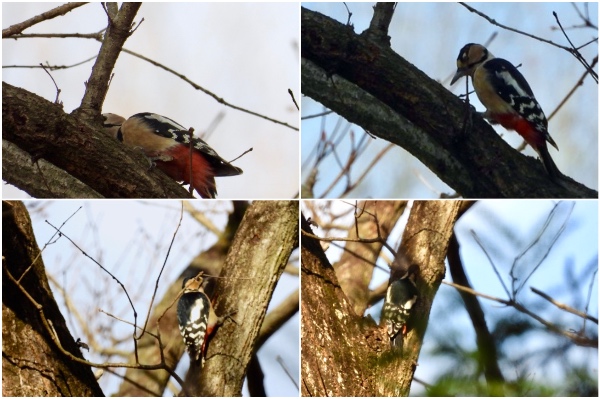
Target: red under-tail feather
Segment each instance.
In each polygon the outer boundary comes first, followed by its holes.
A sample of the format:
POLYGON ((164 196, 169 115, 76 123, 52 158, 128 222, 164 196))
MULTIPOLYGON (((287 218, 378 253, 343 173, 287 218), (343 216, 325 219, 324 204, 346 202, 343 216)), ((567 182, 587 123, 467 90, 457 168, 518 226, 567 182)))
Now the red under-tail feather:
POLYGON ((190 148, 183 145, 176 145, 161 154, 174 158, 169 161, 156 160, 156 164, 159 169, 172 178, 177 181, 182 181, 186 184, 190 184, 202 198, 215 198, 217 193, 215 179, 215 174, 209 162, 201 152, 192 149, 190 159, 190 148), (190 177, 190 161, 192 169, 191 178, 190 177))

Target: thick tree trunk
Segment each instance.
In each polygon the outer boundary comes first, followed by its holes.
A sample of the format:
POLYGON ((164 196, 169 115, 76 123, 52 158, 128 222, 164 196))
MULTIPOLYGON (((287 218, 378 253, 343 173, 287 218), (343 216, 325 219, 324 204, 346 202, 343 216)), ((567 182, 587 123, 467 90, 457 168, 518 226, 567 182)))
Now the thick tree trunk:
MULTIPOLYGON (((444 261, 454 225, 462 205, 462 201, 426 201, 414 203, 399 249, 410 262, 418 266, 417 285, 420 295, 414 313, 414 324, 404 341, 402 356, 390 349, 390 343, 385 328, 380 328, 370 319, 355 314, 349 301, 341 289, 335 273, 317 240, 303 235, 301 250, 302 272, 302 304, 301 308, 302 330, 302 396, 404 396, 408 395, 426 328, 432 302, 445 273, 444 261)), ((310 225, 303 219, 302 230, 310 233, 310 225)))
POLYGON ((73 355, 82 359, 84 358, 70 333, 54 299, 45 272, 45 268, 33 232, 28 212, 22 203, 3 201, 3 233, 3 260, 2 283, 3 302, 2 311, 2 343, 3 357, 2 378, 3 396, 103 396, 90 367, 69 359, 57 346, 56 342, 73 355))

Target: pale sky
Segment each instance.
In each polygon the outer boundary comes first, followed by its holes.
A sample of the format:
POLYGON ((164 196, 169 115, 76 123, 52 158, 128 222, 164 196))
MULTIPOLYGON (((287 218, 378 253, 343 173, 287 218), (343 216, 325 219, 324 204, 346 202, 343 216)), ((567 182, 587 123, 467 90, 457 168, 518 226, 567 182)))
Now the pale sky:
MULTIPOLYGON (((288 93, 291 88, 299 102, 299 8, 297 3, 143 3, 134 21, 144 20, 136 31, 125 43, 126 48, 167 66, 233 104, 299 128, 299 115, 288 93)), ((232 160, 251 148, 255 149, 234 163, 245 171, 242 176, 217 178, 219 199, 276 198, 292 198, 297 194, 299 177, 299 132, 224 106, 173 75, 133 56, 122 53, 118 59, 103 110, 128 117, 139 112, 152 112, 169 117, 186 127, 194 127, 197 135, 203 133, 222 111, 226 115, 206 141, 225 159, 232 160)), ((96 55, 101 44, 91 39, 54 39, 37 39, 2 40, 2 65, 36 65, 47 62, 51 65, 71 65, 96 55)), ((100 3, 92 3, 76 9, 65 15, 33 26, 23 33, 95 33, 105 28, 107 19, 100 3)), ((54 71, 52 75, 60 89, 65 111, 70 112, 79 106, 84 90, 84 83, 90 76, 93 60, 78 67, 54 71)), ((54 102, 56 92, 53 83, 42 69, 3 69, 3 81, 28 90, 54 102)), ((58 5, 51 3, 20 3, 3 3, 3 28, 22 21, 58 5)), ((5 185, 3 189, 4 197, 17 195, 5 185)))

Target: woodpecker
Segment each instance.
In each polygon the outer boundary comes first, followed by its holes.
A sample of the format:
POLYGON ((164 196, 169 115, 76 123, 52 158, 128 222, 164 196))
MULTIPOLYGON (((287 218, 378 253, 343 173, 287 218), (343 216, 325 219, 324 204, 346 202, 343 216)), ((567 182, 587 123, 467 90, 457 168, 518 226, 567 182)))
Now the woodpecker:
POLYGON ((487 108, 482 116, 494 124, 498 123, 508 130, 513 130, 520 134, 529 145, 538 153, 547 172, 553 181, 559 179, 562 175, 549 154, 547 143, 551 143, 558 151, 558 147, 548 132, 548 122, 544 113, 523 75, 507 60, 494 57, 483 45, 470 43, 464 46, 460 51, 457 60, 457 70, 451 82, 451 86, 460 78, 467 75, 471 77, 475 91, 482 104, 487 108))
POLYGON ((151 113, 145 112, 136 114, 127 119, 115 114, 103 114, 104 120, 104 126, 107 133, 129 146, 141 148, 144 152, 157 167, 174 180, 190 184, 202 198, 215 198, 217 194, 215 177, 233 176, 243 174, 242 169, 234 166, 222 158, 204 141, 199 138, 192 137, 190 146, 190 131, 169 118, 151 113))
POLYGON ((177 309, 177 314, 180 331, 192 362, 199 362, 201 366, 204 361, 207 340, 210 336, 215 328, 221 323, 216 314, 208 297, 204 291, 201 277, 184 278, 183 285, 184 291, 178 302, 177 309))
POLYGON ((409 321, 413 307, 417 301, 419 293, 415 285, 415 281, 417 266, 413 265, 407 268, 394 268, 399 263, 395 260, 392 266, 392 271, 381 314, 381 320, 380 325, 385 325, 390 339, 392 349, 396 349, 402 352, 403 338, 408 330, 407 324, 409 321))

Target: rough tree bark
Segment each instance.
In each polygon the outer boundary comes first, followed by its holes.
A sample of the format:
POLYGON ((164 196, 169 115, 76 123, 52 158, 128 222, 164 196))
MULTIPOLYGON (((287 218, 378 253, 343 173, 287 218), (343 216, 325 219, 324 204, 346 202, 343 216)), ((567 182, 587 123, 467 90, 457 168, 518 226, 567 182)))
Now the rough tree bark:
MULTIPOLYGON (((212 276, 219 276, 234 235, 238 228, 248 204, 242 201, 234 202, 234 210, 229 216, 227 225, 215 244, 198 255, 182 273, 179 279, 173 283, 160 301, 156 305, 152 312, 148 325, 151 331, 155 333, 157 319, 162 316, 160 327, 161 331, 161 338, 166 348, 165 357, 168 365, 174 370, 185 352, 185 347, 179 329, 175 310, 173 308, 163 316, 165 310, 173 301, 181 290, 183 277, 195 275, 201 270, 212 276)), ((154 370, 126 369, 124 380, 115 396, 124 397, 135 397, 156 395, 161 396, 164 392, 171 377, 166 370, 154 370)), ((160 354, 156 339, 147 334, 138 342, 138 357, 141 363, 148 364, 154 364, 160 361, 160 354)), ((136 358, 133 352, 127 359, 127 363, 134 363, 136 358)))
POLYGON ((126 147, 103 132, 100 124, 94 126, 76 117, 64 113, 62 107, 25 90, 3 82, 2 87, 2 138, 16 146, 26 153, 30 163, 42 158, 64 172, 59 173, 47 168, 43 176, 32 175, 30 179, 17 180, 19 164, 3 164, 3 172, 6 166, 8 173, 3 175, 4 180, 24 190, 34 197, 49 197, 60 198, 68 196, 88 199, 91 195, 86 191, 73 191, 73 183, 64 184, 71 190, 64 190, 51 182, 65 180, 65 172, 105 197, 110 198, 191 198, 190 194, 177 183, 155 168, 151 169, 147 159, 140 151, 126 147))
POLYGON ((61 105, 53 103, 25 90, 3 82, 2 89, 2 129, 3 147, 11 150, 9 163, 3 162, 3 179, 36 198, 96 198, 101 196, 109 198, 192 198, 191 194, 161 172, 151 166, 139 150, 128 148, 104 133, 100 113, 108 88, 111 73, 124 43, 133 32, 133 21, 141 3, 123 3, 117 12, 116 4, 107 4, 109 14, 103 42, 89 79, 80 107, 70 115, 65 113, 61 105), (31 169, 30 165, 42 159, 36 173, 24 174, 23 170, 31 169))
POLYGON ((598 193, 570 179, 561 186, 550 181, 540 162, 532 157, 525 156, 512 148, 480 117, 474 115, 460 99, 387 46, 369 39, 368 35, 357 35, 351 26, 342 24, 321 14, 302 8, 301 19, 302 92, 352 122, 359 125, 372 134, 404 148, 416 157, 463 197, 470 198, 597 198, 598 193))
POLYGON ((2 315, 2 348, 3 352, 2 379, 3 396, 104 396, 90 368, 70 359, 57 347, 54 340, 58 340, 64 349, 74 356, 84 360, 79 348, 70 333, 49 286, 40 252, 34 236, 29 215, 24 205, 20 202, 3 201, 3 249, 2 294, 3 298, 2 315))
MULTIPOLYGON (((302 302, 301 309, 302 331, 302 396, 403 396, 408 395, 426 327, 432 302, 444 275, 444 261, 455 221, 463 203, 459 201, 426 201, 414 203, 399 251, 403 252, 411 262, 419 266, 417 281, 420 297, 415 309, 415 326, 405 338, 403 356, 391 351, 389 341, 385 329, 377 327, 372 319, 356 315, 339 285, 334 271, 317 241, 303 235, 301 248, 302 270, 302 302)), ((310 226, 302 218, 302 229, 310 233, 310 226)))
POLYGON ((288 261, 292 250, 298 246, 298 218, 299 206, 297 201, 256 201, 248 208, 235 236, 215 292, 218 299, 215 310, 220 316, 235 311, 234 318, 236 322, 228 321, 220 327, 219 332, 211 342, 207 354, 207 359, 198 381, 199 395, 204 396, 240 396, 246 372, 257 343, 260 330, 276 284, 288 261))
MULTIPOLYGON (((357 315, 363 315, 368 306, 369 300, 369 284, 372 278, 373 266, 378 258, 383 245, 378 243, 346 242, 345 250, 339 261, 333 265, 339 282, 342 289, 352 304, 357 315)), ((376 238, 379 231, 383 239, 387 239, 388 236, 406 207, 407 201, 361 201, 358 208, 365 211, 356 211, 360 214, 357 220, 357 226, 349 231, 348 238, 352 239, 363 238, 376 238), (377 216, 377 221, 373 216, 377 216)))

